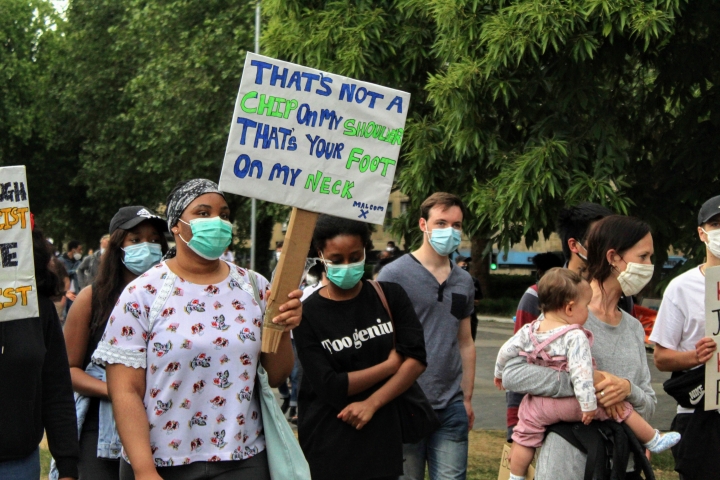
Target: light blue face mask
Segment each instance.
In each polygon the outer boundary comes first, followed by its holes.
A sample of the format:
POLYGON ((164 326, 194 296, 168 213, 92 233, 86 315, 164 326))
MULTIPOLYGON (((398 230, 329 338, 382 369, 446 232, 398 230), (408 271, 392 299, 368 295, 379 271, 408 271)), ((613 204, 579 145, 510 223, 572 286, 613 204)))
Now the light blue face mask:
POLYGON ((161 244, 145 242, 123 248, 124 254, 123 263, 129 271, 136 275, 140 275, 159 263, 162 257, 161 244))
POLYGON ((218 217, 200 218, 192 219, 189 223, 182 220, 178 220, 190 226, 193 236, 189 242, 178 235, 188 246, 192 250, 201 257, 210 260, 216 260, 221 256, 232 241, 232 224, 229 222, 218 217))
POLYGON ((320 255, 325 265, 328 280, 340 288, 346 290, 353 288, 362 278, 364 274, 365 258, 362 261, 350 264, 333 265, 328 263, 320 253, 320 255))
POLYGON ((441 256, 448 256, 457 249, 461 242, 461 231, 450 227, 446 228, 440 229, 437 228, 432 230, 431 233, 426 231, 429 237, 430 246, 441 256))

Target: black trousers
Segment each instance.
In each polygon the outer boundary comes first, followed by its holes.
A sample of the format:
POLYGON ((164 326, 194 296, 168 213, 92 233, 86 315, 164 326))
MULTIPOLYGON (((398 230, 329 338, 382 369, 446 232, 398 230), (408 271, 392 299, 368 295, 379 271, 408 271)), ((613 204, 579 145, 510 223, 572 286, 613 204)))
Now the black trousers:
MULTIPOLYGON (((158 474, 165 480, 236 480, 240 478, 244 480, 270 480, 270 475, 268 464, 267 452, 265 450, 246 460, 236 461, 206 462, 196 462, 184 465, 157 468, 158 474)), ((136 480, 132 468, 124 459, 120 461, 120 480, 136 480)))
POLYGON ((97 424, 93 427, 85 428, 84 427, 80 438, 80 454, 78 466, 79 476, 79 480, 94 480, 98 479, 107 480, 119 480, 119 468, 120 464, 119 460, 114 460, 99 458, 97 456, 97 451, 98 435, 97 424))

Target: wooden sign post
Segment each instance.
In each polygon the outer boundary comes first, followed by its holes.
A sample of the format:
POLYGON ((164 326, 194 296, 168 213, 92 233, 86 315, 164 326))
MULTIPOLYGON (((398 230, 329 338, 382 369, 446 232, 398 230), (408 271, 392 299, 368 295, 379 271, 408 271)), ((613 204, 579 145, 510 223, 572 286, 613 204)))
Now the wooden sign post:
POLYGON ((267 301, 267 307, 263 325, 262 342, 262 351, 273 353, 277 351, 284 327, 272 323, 271 320, 280 313, 278 309, 287 299, 289 293, 297 289, 301 282, 305 266, 305 262, 310 246, 317 218, 319 214, 305 210, 293 208, 283 246, 283 251, 278 264, 276 273, 271 286, 271 294, 267 301))
POLYGON ((262 352, 275 352, 282 332, 270 320, 278 313, 276 307, 287 299, 287 294, 300 285, 317 215, 321 213, 377 224, 383 223, 402 141, 410 97, 408 93, 248 52, 233 116, 219 184, 222 191, 294 207, 268 304, 263 329, 262 352))

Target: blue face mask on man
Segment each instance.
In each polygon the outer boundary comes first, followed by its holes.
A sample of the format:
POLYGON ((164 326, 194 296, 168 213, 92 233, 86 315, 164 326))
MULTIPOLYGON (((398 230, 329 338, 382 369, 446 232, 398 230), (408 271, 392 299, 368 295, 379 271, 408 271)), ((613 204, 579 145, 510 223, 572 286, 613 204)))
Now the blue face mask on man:
POLYGON ((160 244, 145 242, 139 244, 131 245, 123 248, 124 254, 123 263, 129 271, 136 275, 140 275, 152 267, 158 264, 162 258, 162 250, 160 244))
POLYGON ((450 227, 447 228, 439 229, 438 228, 425 232, 428 236, 430 244, 437 253, 442 256, 448 256, 458 248, 461 242, 461 231, 450 227))
POLYGON ((319 253, 325 265, 328 280, 340 288, 346 290, 353 288, 361 280, 364 273, 365 258, 359 262, 348 264, 333 265, 326 261, 322 255, 322 253, 319 253))
POLYGON ((179 221, 184 223, 190 226, 193 236, 190 241, 186 241, 180 236, 179 236, 188 246, 192 250, 201 257, 210 260, 216 260, 221 256, 232 241, 232 224, 226 220, 224 220, 219 217, 214 217, 210 218, 200 218, 192 219, 189 223, 180 219, 179 221))

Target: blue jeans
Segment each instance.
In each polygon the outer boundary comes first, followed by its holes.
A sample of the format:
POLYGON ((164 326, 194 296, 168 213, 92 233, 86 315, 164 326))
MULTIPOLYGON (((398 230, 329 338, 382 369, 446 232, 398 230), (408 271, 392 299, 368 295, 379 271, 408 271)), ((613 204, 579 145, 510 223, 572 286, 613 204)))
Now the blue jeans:
POLYGON ((404 474, 400 480, 425 480, 425 465, 427 461, 430 480, 466 480, 468 453, 468 421, 467 414, 462 400, 450 404, 444 409, 435 410, 442 427, 418 444, 403 444, 404 468, 404 474))
POLYGON ((6 461, 0 462, 0 479, 7 480, 38 480, 41 472, 40 466, 39 447, 30 455, 22 459, 6 461))

